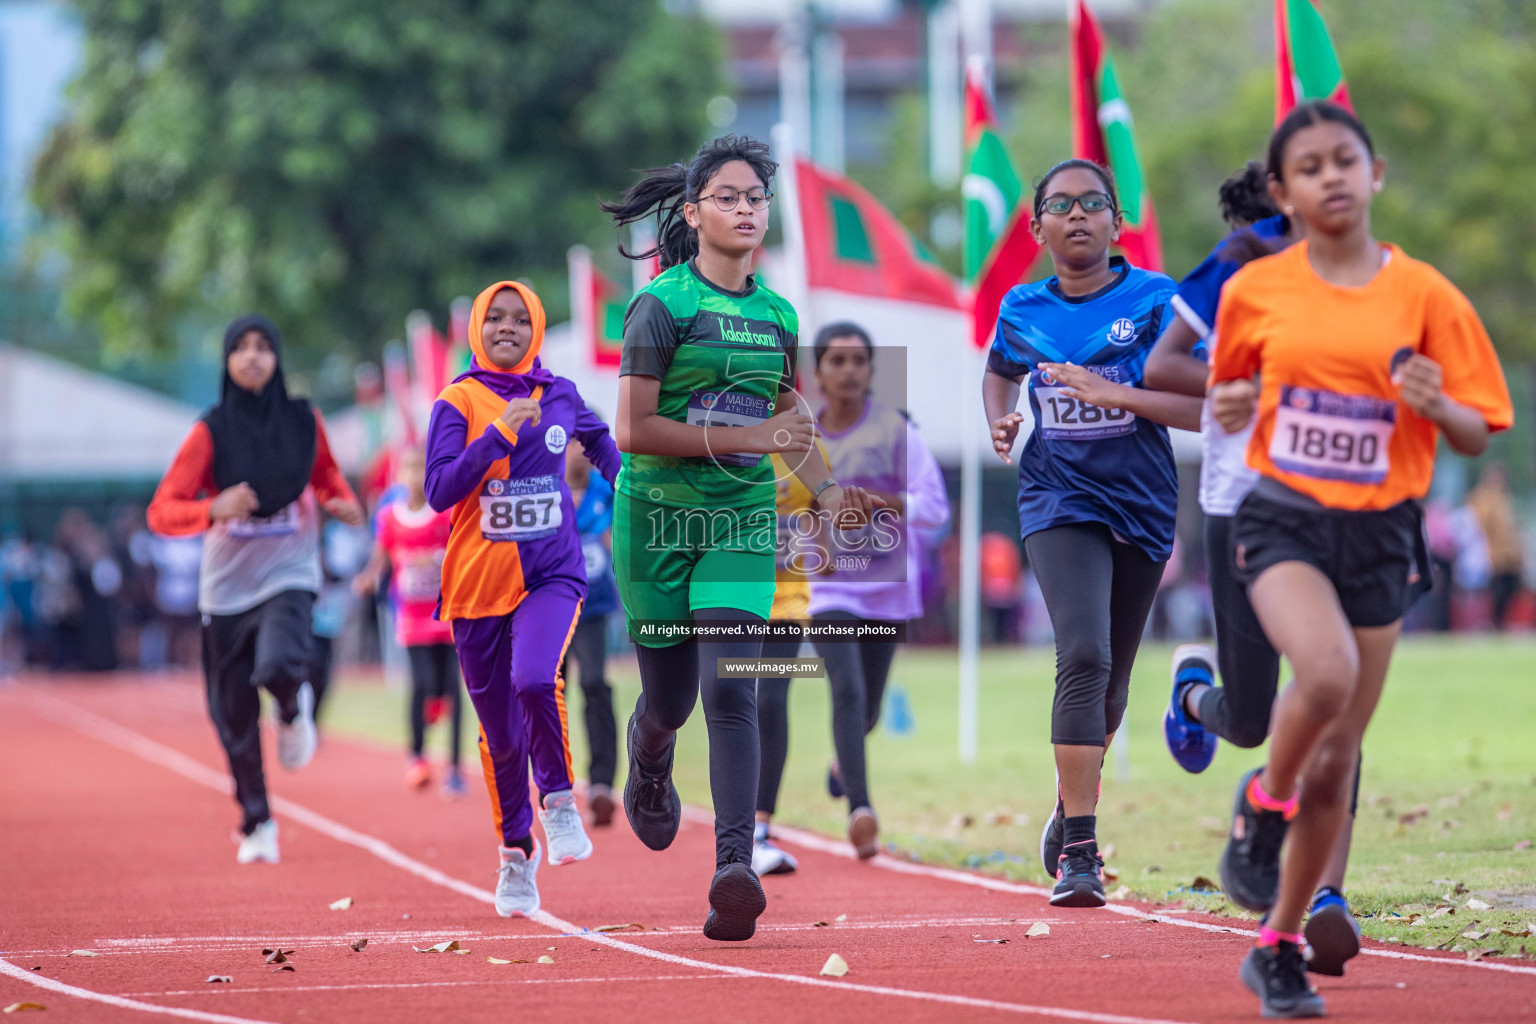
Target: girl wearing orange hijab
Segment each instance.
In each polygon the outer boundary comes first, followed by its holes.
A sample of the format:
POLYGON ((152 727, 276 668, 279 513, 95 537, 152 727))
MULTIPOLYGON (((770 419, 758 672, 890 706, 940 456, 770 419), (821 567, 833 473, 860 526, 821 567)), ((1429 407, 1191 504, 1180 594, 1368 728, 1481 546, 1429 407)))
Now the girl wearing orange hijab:
POLYGON ((426 494, 433 509, 452 512, 452 528, 444 561, 438 618, 451 621, 464 681, 481 723, 480 750, 502 857, 494 905, 501 916, 530 915, 539 908, 536 874, 540 852, 530 830, 529 763, 541 797, 539 813, 552 866, 588 858, 593 850, 574 800, 562 662, 588 588, 571 494, 564 480, 565 447, 574 437, 600 472, 611 484, 621 460, 607 426, 589 411, 572 383, 543 369, 537 357, 544 337, 545 314, 538 296, 526 285, 504 280, 485 289, 474 302, 467 337, 474 356, 471 369, 445 388, 433 407, 427 440, 426 494))

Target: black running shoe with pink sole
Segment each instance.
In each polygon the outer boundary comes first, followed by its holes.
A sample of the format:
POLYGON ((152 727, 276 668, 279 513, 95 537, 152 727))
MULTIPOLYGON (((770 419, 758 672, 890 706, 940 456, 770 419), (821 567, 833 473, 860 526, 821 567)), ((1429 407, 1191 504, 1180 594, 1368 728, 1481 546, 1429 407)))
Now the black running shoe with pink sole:
POLYGON ((1099 855, 1096 842, 1083 842, 1064 848, 1058 862, 1057 882, 1049 902, 1054 906, 1076 908, 1102 908, 1106 902, 1102 876, 1103 860, 1099 855))
POLYGON ((1307 978, 1305 963, 1300 948, 1295 944, 1283 940, 1272 946, 1255 946, 1249 952, 1240 969, 1240 977, 1244 984, 1260 998, 1261 1016, 1267 1019, 1292 1019, 1325 1016, 1325 1002, 1311 986, 1307 978))
POLYGON ((1236 791, 1231 829, 1219 866, 1221 886, 1232 901, 1245 909, 1258 913, 1266 913, 1273 905, 1278 893, 1281 850, 1289 824, 1284 812, 1255 808, 1248 798, 1249 785, 1263 770, 1257 768, 1243 776, 1236 791))

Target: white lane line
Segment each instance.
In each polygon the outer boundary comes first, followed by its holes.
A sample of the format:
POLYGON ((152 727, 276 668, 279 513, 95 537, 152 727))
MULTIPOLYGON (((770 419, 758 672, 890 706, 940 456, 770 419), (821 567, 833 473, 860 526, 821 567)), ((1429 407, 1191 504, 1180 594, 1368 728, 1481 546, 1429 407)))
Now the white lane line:
MULTIPOLYGON (((922 876, 1012 894, 1049 897, 1052 892, 1045 888, 952 869, 908 862, 881 853, 867 863, 874 867, 902 874, 922 876)), ((1536 968, 1486 960, 1472 961, 1374 948, 1362 947, 1361 953, 1368 956, 1454 967, 1462 967, 1531 976, 1536 976, 1536 968)), ((1114 914, 1213 933, 1233 934, 1251 939, 1255 932, 1252 928, 1218 925, 1190 920, 1168 914, 1139 910, 1132 906, 1110 902, 1103 909, 1114 914)), ((855 859, 856 855, 850 844, 805 831, 774 825, 775 836, 795 845, 847 859, 855 859)), ((695 808, 685 806, 685 815, 697 818, 705 813, 695 808)))
MULTIPOLYGON (((852 992, 1097 1024, 1182 1024, 1161 1019, 1041 1006, 771 972, 708 962, 655 950, 613 938, 609 934, 588 932, 581 935, 584 940, 681 967, 845 992, 852 992)), ((229 787, 227 777, 173 749, 71 703, 38 694, 33 697, 34 708, 56 722, 227 795, 229 787)), ((352 845, 415 876, 483 903, 494 904, 494 893, 448 875, 405 854, 381 840, 341 824, 284 798, 271 799, 274 810, 338 841, 352 845)), ((558 932, 580 932, 580 927, 541 910, 532 919, 558 932)))
POLYGON ((542 978, 404 983, 362 983, 252 988, 239 988, 224 984, 210 984, 200 989, 134 993, 124 994, 129 996, 156 997, 244 994, 278 995, 291 992, 301 992, 445 988, 460 987, 571 984, 597 984, 663 982, 693 980, 740 980, 718 973, 684 974, 619 977, 542 978))
POLYGON ((0 957, 0 973, 28 983, 45 990, 81 999, 122 1008, 204 1022, 208 1024, 273 1024, 273 1022, 189 1009, 162 1006, 98 992, 69 985, 24 969, 0 957))

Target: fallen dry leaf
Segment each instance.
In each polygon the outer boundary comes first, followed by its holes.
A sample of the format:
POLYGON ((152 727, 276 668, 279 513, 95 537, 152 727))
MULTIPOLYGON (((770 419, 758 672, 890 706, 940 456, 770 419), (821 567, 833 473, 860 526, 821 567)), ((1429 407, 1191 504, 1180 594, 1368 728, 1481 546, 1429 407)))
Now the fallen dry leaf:
POLYGON ((1528 926, 1520 930, 1504 929, 1500 929, 1501 934, 1511 937, 1529 937, 1532 933, 1532 929, 1528 926))
POLYGON ((1479 930, 1469 930, 1462 933, 1461 937, 1475 941, 1480 940, 1491 934, 1491 929, 1483 929, 1479 930))
POLYGON ((825 921, 816 921, 818 922, 813 922, 812 927, 822 928, 826 927, 830 927, 830 923, 825 921))
POLYGON ((452 951, 455 955, 470 955, 471 951, 466 949, 459 949, 452 951))
POLYGON ((1429 915, 1430 918, 1438 918, 1455 914, 1455 907, 1440 906, 1429 915))
POLYGON ((615 932, 629 930, 646 931, 645 926, 638 923, 630 922, 632 923, 602 925, 590 930, 601 933, 615 932))
POLYGON ((456 940, 450 940, 425 948, 413 947, 418 953, 443 953, 452 952, 460 949, 460 943, 456 940))
POLYGON ((1011 825, 1015 824, 1015 817, 1013 813, 1004 811, 1006 812, 990 812, 984 816, 984 820, 987 825, 992 827, 1011 825))
POLYGON ((819 974, 824 976, 841 977, 847 975, 850 969, 848 963, 839 955, 835 953, 829 955, 828 959, 822 967, 819 974))
POLYGON ((96 957, 100 955, 97 952, 83 949, 74 949, 66 956, 73 957, 77 956, 82 957, 96 957))
POLYGON ((7 1006, 2 1010, 5 1014, 27 1011, 42 1011, 46 1010, 46 1006, 42 1004, 34 1002, 19 1002, 7 1006))
POLYGON ((344 897, 329 904, 329 909, 334 910, 345 910, 351 908, 354 902, 351 897, 344 897))
POLYGON ((1397 820, 1400 825, 1407 825, 1416 823, 1429 815, 1430 810, 1427 805, 1421 804, 1409 811, 1399 815, 1397 820))
POLYGON ((1472 898, 1467 901, 1465 905, 1468 909, 1477 910, 1487 910, 1492 909, 1490 904, 1476 898, 1472 898))
POLYGON ((1050 928, 1045 922, 1037 922, 1030 926, 1026 934, 1026 938, 1032 938, 1045 937, 1050 935, 1050 928))
POLYGON ((295 972, 295 967, 290 963, 285 963, 272 968, 272 972, 295 972))
POLYGON ((1132 891, 1127 885, 1122 885, 1109 895, 1111 899, 1120 900, 1124 900, 1132 895, 1132 891))
POLYGON ((993 938, 989 939, 979 938, 975 938, 972 942, 979 944, 1006 944, 1010 941, 1006 938, 993 938))
POLYGON ((1190 888, 1197 891, 1220 891, 1220 886, 1205 876, 1196 876, 1190 884, 1190 888))
POLYGON ((844 922, 848 920, 847 913, 841 914, 833 919, 837 922, 844 922))
POLYGON ((286 952, 291 952, 293 951, 272 950, 269 955, 265 958, 265 962, 269 964, 279 964, 287 962, 286 952))
POLYGON ((1469 961, 1479 961, 1487 956, 1496 954, 1499 950, 1492 948, 1480 948, 1466 951, 1466 956, 1469 961))
POLYGON ((551 964, 555 963, 554 959, 546 954, 539 957, 537 962, 541 964, 551 964))
POLYGON ((1106 865, 1102 869, 1102 876, 1104 881, 1113 882, 1118 881, 1120 877, 1119 869, 1106 865))
POLYGON ((369 940, 366 938, 361 938, 350 943, 350 948, 359 952, 363 951, 366 947, 369 940))
POLYGON ((211 975, 207 978, 205 983, 232 983, 233 979, 232 976, 222 975, 211 975))
POLYGON ((491 964, 504 965, 514 962, 508 959, 504 959, 488 956, 486 961, 491 964))

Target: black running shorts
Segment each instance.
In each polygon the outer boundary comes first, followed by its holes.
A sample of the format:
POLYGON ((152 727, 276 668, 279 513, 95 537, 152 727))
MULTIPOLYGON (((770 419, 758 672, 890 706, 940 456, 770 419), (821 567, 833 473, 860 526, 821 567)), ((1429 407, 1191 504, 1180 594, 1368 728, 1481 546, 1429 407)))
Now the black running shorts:
POLYGON ((1315 567, 1332 582, 1348 622, 1355 627, 1380 627, 1401 619, 1417 598, 1431 587, 1421 507, 1411 500, 1381 511, 1350 511, 1321 508, 1303 508, 1252 492, 1239 507, 1234 522, 1235 560, 1239 576, 1248 587, 1267 569, 1285 561, 1300 561, 1315 567))

